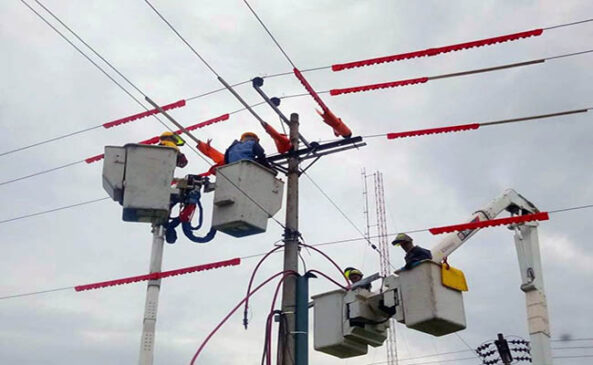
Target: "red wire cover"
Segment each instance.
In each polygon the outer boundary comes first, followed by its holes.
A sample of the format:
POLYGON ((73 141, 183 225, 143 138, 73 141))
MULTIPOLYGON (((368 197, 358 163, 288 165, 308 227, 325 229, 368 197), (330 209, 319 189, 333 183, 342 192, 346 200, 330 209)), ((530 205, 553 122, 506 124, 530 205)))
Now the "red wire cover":
POLYGON ((295 75, 308 92, 322 109, 325 112, 329 111, 329 109, 326 105, 321 99, 317 93, 311 86, 307 80, 304 77, 300 71, 296 68, 294 68, 293 71, 295 75))
MULTIPOLYGON (((101 125, 105 128, 109 128, 130 122, 139 119, 147 117, 158 113, 158 109, 154 109, 147 111, 136 114, 119 119, 101 125)), ((182 107, 186 105, 186 100, 180 100, 176 102, 161 107, 164 111, 172 109, 182 107)))
POLYGON ((286 134, 282 134, 277 131, 269 124, 265 122, 264 127, 265 130, 273 140, 277 149, 278 153, 282 154, 288 152, 292 148, 292 144, 286 134))
MULTIPOLYGON (((196 124, 185 128, 186 130, 190 131, 204 127, 221 121, 224 121, 229 119, 229 114, 225 114, 218 117, 202 122, 196 124)), ((181 132, 183 131, 179 130, 174 132, 174 133, 179 134, 183 133, 181 132)))
POLYGON ((478 129, 481 125, 478 123, 471 123, 473 124, 468 124, 452 126, 427 129, 407 131, 406 132, 390 133, 387 134, 387 139, 394 139, 399 138, 412 137, 424 135, 428 135, 442 133, 446 133, 455 132, 478 129))
MULTIPOLYGON (((225 114, 218 117, 186 127, 185 129, 189 131, 204 127, 215 123, 229 119, 229 114, 225 114)), ((139 144, 143 144, 148 145, 157 144, 160 140, 159 135, 143 141, 139 142, 139 144)), ((99 161, 104 158, 104 154, 101 154, 85 159, 85 162, 88 164, 93 163, 99 161)), ((180 134, 183 132, 179 130, 173 133, 180 134)), ((184 103, 186 102, 182 100, 184 103)))
POLYGON ((136 276, 91 284, 75 286, 75 291, 79 292, 81 291, 104 288, 106 287, 119 285, 128 284, 140 281, 155 280, 172 276, 187 274, 202 271, 224 267, 229 266, 238 266, 241 262, 241 258, 234 258, 234 259, 206 264, 168 271, 157 273, 153 273, 145 275, 136 276))
POLYGON ((390 82, 384 83, 376 84, 354 87, 339 89, 334 89, 330 90, 330 95, 334 96, 344 94, 350 93, 361 92, 372 90, 388 88, 411 85, 421 83, 425 83, 429 80, 428 77, 417 78, 390 82))
POLYGON ((149 139, 139 142, 139 144, 141 144, 150 145, 159 143, 160 139, 160 136, 156 136, 149 139))
POLYGON ((86 159, 84 161, 88 164, 99 161, 104 158, 104 154, 100 154, 86 159))
POLYGON ((492 45, 509 41, 513 41, 534 36, 539 36, 543 33, 543 29, 535 29, 533 30, 495 37, 446 46, 439 47, 406 53, 402 53, 389 56, 370 59, 341 64, 336 64, 332 65, 332 71, 339 71, 359 67, 372 65, 403 60, 427 56, 433 56, 444 53, 477 47, 492 45))
POLYGON ((473 222, 455 225, 431 228, 428 230, 434 235, 459 231, 470 230, 481 228, 512 224, 533 221, 538 221, 549 220, 549 216, 548 212, 540 212, 538 213, 525 215, 505 218, 494 219, 490 220, 473 222))

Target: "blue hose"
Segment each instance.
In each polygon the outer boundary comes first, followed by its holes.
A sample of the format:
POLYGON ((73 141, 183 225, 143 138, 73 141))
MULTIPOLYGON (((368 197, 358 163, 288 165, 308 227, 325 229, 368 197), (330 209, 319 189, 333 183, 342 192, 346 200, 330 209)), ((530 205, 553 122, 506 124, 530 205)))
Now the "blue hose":
POLYGON ((183 231, 187 238, 196 243, 206 243, 211 241, 215 236, 217 231, 213 228, 211 228, 209 232, 203 237, 201 237, 195 236, 190 223, 188 222, 184 222, 183 221, 182 226, 183 231))
POLYGON ((195 204, 198 209, 198 221, 197 226, 193 227, 190 222, 181 222, 182 228, 184 233, 187 238, 196 243, 205 243, 210 242, 214 238, 216 234, 216 230, 212 228, 210 230, 205 236, 201 237, 193 235, 195 231, 201 228, 203 224, 203 208, 200 200, 201 196, 200 191, 196 190, 189 192, 186 204, 195 204))

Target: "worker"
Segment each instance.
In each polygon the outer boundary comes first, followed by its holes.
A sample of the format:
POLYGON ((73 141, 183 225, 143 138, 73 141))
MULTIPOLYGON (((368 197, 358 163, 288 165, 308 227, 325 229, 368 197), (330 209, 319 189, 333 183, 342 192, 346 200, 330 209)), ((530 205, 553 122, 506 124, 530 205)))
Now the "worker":
POLYGON ((226 151, 224 160, 226 164, 242 160, 251 160, 257 162, 263 166, 271 169, 271 167, 265 155, 265 152, 259 143, 259 138, 254 132, 246 132, 241 135, 240 141, 235 140, 226 151))
POLYGON ((395 246, 400 245, 405 252, 406 252, 405 259, 406 264, 403 268, 408 270, 418 265, 421 261, 426 260, 432 259, 432 255, 431 251, 423 248, 419 246, 415 246, 411 237, 404 233, 399 233, 391 244, 395 246))
MULTIPOLYGON (((349 280, 354 284, 360 281, 364 277, 363 273, 359 270, 353 267, 346 267, 348 268, 344 269, 344 274, 348 280, 349 280)), ((371 289, 371 283, 367 284, 359 287, 366 289, 370 291, 371 289)))
POLYGON ((176 165, 181 168, 185 167, 188 163, 186 156, 179 150, 179 146, 184 146, 185 142, 178 134, 168 131, 161 133, 158 145, 163 146, 171 147, 175 149, 178 153, 177 154, 177 158, 176 165))

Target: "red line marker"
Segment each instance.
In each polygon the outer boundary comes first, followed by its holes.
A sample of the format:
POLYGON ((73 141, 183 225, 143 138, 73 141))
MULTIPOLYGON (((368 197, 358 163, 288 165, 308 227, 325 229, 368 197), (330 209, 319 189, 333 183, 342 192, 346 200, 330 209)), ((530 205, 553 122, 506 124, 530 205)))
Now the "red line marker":
POLYGON ((312 87, 302 74, 297 68, 294 68, 293 71, 295 75, 308 92, 322 109, 325 112, 329 111, 329 108, 327 106, 321 99, 317 93, 312 87))
POLYGON ((240 265, 241 262, 240 257, 228 260, 195 266, 185 268, 150 274, 130 277, 97 283, 75 286, 75 291, 79 292, 82 291, 97 289, 113 286, 128 284, 141 281, 155 280, 172 276, 181 275, 230 266, 235 266, 240 265))
MULTIPOLYGON (((229 119, 229 114, 225 114, 218 117, 186 127, 185 129, 189 131, 201 128, 215 123, 229 119)), ((139 144, 144 144, 148 145, 157 144, 160 140, 159 136, 155 136, 150 138, 146 140, 140 141, 139 144)), ((85 162, 88 164, 93 163, 101 160, 104 158, 104 154, 101 154, 85 159, 85 162)), ((183 132, 179 130, 173 133, 180 134, 183 132)))
MULTIPOLYGON (((153 110, 146 111, 122 118, 106 123, 102 125, 105 128, 110 128, 134 121, 140 119, 159 113, 157 109, 151 109, 153 110)), ((186 100, 180 100, 176 102, 162 106, 162 110, 169 110, 182 107, 186 105, 186 100)))
POLYGON ((88 164, 96 162, 102 160, 104 158, 104 154, 100 154, 86 159, 84 161, 88 164))
MULTIPOLYGON (((218 122, 228 120, 230 116, 229 114, 225 114, 218 117, 202 122, 193 125, 185 128, 186 130, 190 131, 204 127, 218 122)), ((179 130, 174 133, 178 134, 181 134, 182 132, 183 131, 179 130)))
POLYGON ((406 132, 390 133, 387 134, 387 139, 393 139, 411 137, 443 133, 457 132, 461 131, 474 130, 480 127, 480 123, 472 123, 474 124, 455 125, 457 126, 442 127, 427 129, 407 131, 406 132))
POLYGON ((383 83, 352 87, 340 89, 334 89, 330 90, 330 95, 334 96, 344 94, 360 92, 388 88, 398 87, 412 85, 421 83, 425 83, 429 81, 429 77, 420 77, 422 78, 417 78, 383 83))
POLYGON ((525 38, 539 36, 543 33, 543 29, 536 29, 532 30, 495 37, 451 45, 411 52, 397 54, 389 56, 369 59, 340 64, 336 64, 332 65, 332 71, 338 71, 360 67, 415 58, 429 56, 434 56, 445 53, 478 47, 493 45, 510 41, 514 41, 525 38))
POLYGON ((523 223, 531 221, 538 221, 549 220, 549 216, 548 212, 540 212, 538 213, 505 218, 494 219, 490 220, 473 222, 455 225, 430 228, 428 231, 434 235, 459 231, 470 230, 489 227, 519 223, 523 223))

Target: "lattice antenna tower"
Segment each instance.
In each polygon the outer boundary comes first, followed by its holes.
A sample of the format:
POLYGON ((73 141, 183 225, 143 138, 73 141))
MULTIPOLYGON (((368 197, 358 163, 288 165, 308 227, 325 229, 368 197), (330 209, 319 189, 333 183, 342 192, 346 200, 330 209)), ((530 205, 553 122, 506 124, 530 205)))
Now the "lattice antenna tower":
POLYGON ((368 189, 367 178, 372 175, 366 175, 366 169, 362 167, 361 173, 363 188, 363 194, 362 192, 364 203, 363 210, 363 214, 365 218, 366 222, 366 229, 364 235, 368 242, 370 235, 370 215, 369 206, 368 189))
MULTIPOLYGON (((389 249, 387 235, 387 229, 385 205, 383 181, 383 177, 381 172, 378 171, 373 174, 374 178, 375 200, 378 236, 378 246, 381 253, 380 258, 380 269, 381 275, 385 277, 390 275, 390 266, 389 249)), ((388 365, 397 365, 398 363, 396 340, 396 322, 392 317, 388 330, 388 334, 386 342, 387 356, 388 365)))

